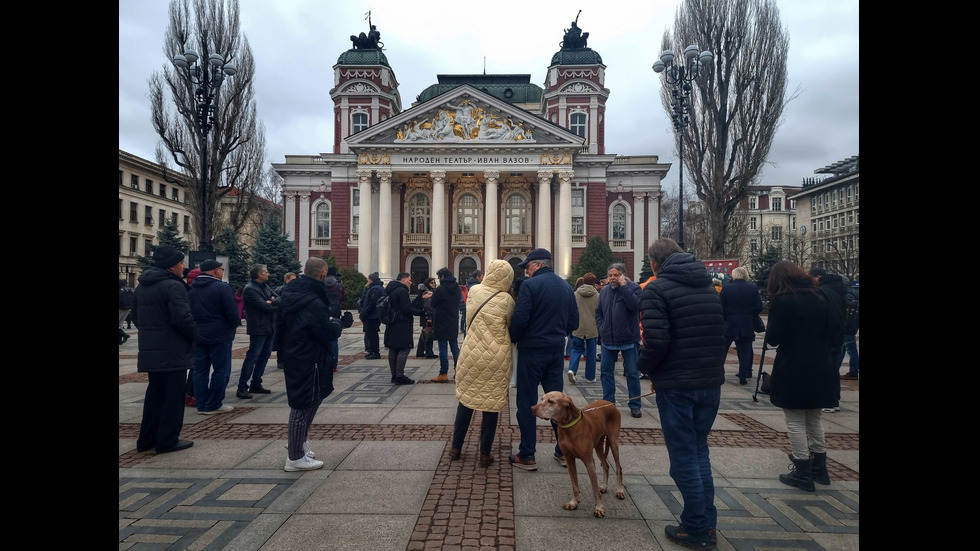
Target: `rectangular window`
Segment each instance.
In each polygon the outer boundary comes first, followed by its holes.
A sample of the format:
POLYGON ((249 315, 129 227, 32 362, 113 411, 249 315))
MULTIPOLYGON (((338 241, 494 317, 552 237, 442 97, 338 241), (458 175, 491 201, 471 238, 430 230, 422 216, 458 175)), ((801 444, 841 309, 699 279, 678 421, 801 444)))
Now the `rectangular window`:
POLYGON ((172 200, 176 202, 179 202, 179 192, 177 187, 173 187, 172 190, 172 200))
POLYGON ((185 233, 189 233, 190 229, 190 216, 188 215, 184 215, 183 218, 183 232, 185 233))
POLYGON ((159 185, 159 193, 160 197, 166 198, 166 185, 162 183, 160 184, 159 185))
POLYGON ((755 210, 758 208, 757 205, 757 197, 750 197, 749 200, 749 209, 751 210, 755 210))
POLYGON ((123 213, 123 204, 124 202, 122 198, 119 198, 118 201, 119 201, 118 205, 119 213, 119 221, 124 220, 123 213))
POLYGON ((152 250, 152 240, 150 239, 145 239, 144 242, 144 255, 149 256, 152 250))
POLYGON ((578 136, 584 138, 586 137, 586 115, 583 113, 573 113, 570 117, 570 125, 569 129, 578 136))
POLYGON ((574 235, 584 235, 584 217, 578 216, 573 216, 571 226, 571 233, 574 235))
POLYGON ((782 198, 776 197, 771 197, 771 211, 782 211, 782 198))
POLYGON ((853 186, 848 186, 846 190, 846 199, 847 203, 852 203, 853 201, 853 186))
POLYGON ((354 113, 352 116, 352 134, 360 132, 368 127, 368 115, 365 113, 354 113))
POLYGON ((847 224, 851 226, 854 222, 854 211, 848 211, 847 214, 847 224))
POLYGON ((750 250, 753 254, 754 253, 758 252, 758 240, 754 238, 750 240, 750 250))
POLYGON ((164 224, 167 219, 166 212, 163 208, 159 210, 159 215, 158 222, 162 225, 164 224))
POLYGON ((573 188, 571 198, 571 207, 584 207, 584 189, 580 188, 573 188))
POLYGON ((119 179, 119 186, 122 187, 124 183, 124 172, 121 170, 118 171, 119 179))
POLYGON ((750 230, 756 230, 757 228, 757 218, 753 216, 754 217, 750 217, 749 221, 750 225, 750 230))
POLYGON ((152 225, 153 221, 152 216, 152 207, 150 206, 145 206, 145 224, 148 225, 152 225))
POLYGON ((147 179, 145 181, 145 192, 151 194, 153 193, 153 183, 151 180, 147 179))
POLYGON ((138 241, 136 237, 130 237, 130 256, 138 256, 138 241))
POLYGON ((782 238, 782 226, 773 226, 771 229, 771 237, 773 241, 780 241, 782 238))
POLYGON ((130 222, 134 223, 138 222, 138 206, 136 202, 130 202, 130 222))
POLYGON ((176 212, 172 212, 171 215, 171 221, 175 228, 177 227, 178 219, 178 213, 176 212))
POLYGON ((136 175, 131 175, 131 184, 130 184, 132 189, 139 189, 139 177, 136 175))

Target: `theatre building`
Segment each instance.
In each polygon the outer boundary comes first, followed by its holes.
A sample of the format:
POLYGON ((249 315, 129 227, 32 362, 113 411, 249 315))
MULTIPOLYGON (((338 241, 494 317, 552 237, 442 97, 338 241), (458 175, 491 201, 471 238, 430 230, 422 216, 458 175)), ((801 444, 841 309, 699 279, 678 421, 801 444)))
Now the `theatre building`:
POLYGON ((295 241, 300 262, 311 256, 334 257, 338 266, 355 268, 364 275, 377 270, 386 281, 404 270, 418 283, 445 265, 461 280, 498 257, 517 265, 535 246, 552 250, 555 272, 567 278, 589 239, 598 236, 608 241, 616 260, 624 262, 632 279, 637 279, 648 244, 659 237, 661 180, 671 165, 659 163, 657 155, 623 156, 605 152, 605 109, 611 91, 604 87, 606 67, 597 51, 587 47, 587 37, 573 24, 547 67, 544 87, 533 84, 527 74, 437 75, 437 82, 423 90, 409 108, 403 110, 397 79, 374 33, 351 38, 354 46, 340 55, 334 69, 335 87, 329 92, 333 101, 334 141, 330 153, 287 156, 273 167, 284 180, 285 211, 284 231, 295 241))

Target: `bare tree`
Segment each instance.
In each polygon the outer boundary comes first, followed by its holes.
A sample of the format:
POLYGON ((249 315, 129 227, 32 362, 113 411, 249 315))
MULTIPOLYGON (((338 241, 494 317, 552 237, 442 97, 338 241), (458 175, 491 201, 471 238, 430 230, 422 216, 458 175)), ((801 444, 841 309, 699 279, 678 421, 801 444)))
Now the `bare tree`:
POLYGON ((170 160, 190 177, 189 206, 197 228, 201 228, 202 196, 201 183, 202 133, 197 120, 196 85, 179 73, 172 60, 189 49, 196 51, 206 67, 210 54, 219 53, 228 62, 234 62, 238 73, 226 79, 214 94, 214 123, 208 135, 207 156, 207 232, 203 239, 209 243, 229 224, 236 233, 244 225, 254 207, 253 196, 264 184, 265 130, 257 120, 254 93, 255 61, 247 39, 240 32, 240 13, 238 0, 170 0, 169 23, 162 50, 166 61, 161 72, 154 72, 149 81, 152 123, 163 144, 157 148, 157 162, 170 167, 170 160), (219 216, 217 204, 235 189, 232 213, 227 217, 219 216), (173 104, 167 101, 168 92, 173 104))
POLYGON ((788 236, 789 244, 787 255, 787 259, 808 270, 810 264, 815 257, 813 232, 806 234, 793 233, 788 236))
MULTIPOLYGON (((677 8, 673 31, 665 31, 661 47, 679 52, 691 43, 714 53, 713 61, 693 87, 691 122, 679 131, 675 130, 675 147, 679 148, 681 131, 686 145, 682 162, 694 181, 697 196, 704 202, 710 243, 709 257, 724 258, 738 253, 726 247, 733 245, 726 237, 728 226, 740 200, 747 196, 748 185, 754 183, 767 159, 786 104, 794 98, 786 99, 789 36, 782 26, 775 0, 684 0, 677 8)), ((670 88, 665 84, 661 90, 663 105, 668 114, 672 113, 670 88)))
POLYGON ((834 272, 847 277, 852 281, 859 277, 859 233, 855 226, 845 227, 846 228, 832 230, 829 238, 821 239, 821 243, 817 247, 818 251, 814 257, 825 267, 834 272))

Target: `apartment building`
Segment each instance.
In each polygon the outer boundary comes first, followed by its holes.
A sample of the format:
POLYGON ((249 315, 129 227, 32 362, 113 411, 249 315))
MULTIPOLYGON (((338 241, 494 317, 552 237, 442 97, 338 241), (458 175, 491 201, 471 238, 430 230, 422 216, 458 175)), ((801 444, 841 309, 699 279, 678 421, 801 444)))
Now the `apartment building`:
POLYGON ((822 176, 805 180, 801 191, 796 195, 800 241, 801 246, 808 247, 812 265, 821 266, 832 272, 840 274, 854 281, 859 280, 859 156, 853 156, 813 171, 822 176))

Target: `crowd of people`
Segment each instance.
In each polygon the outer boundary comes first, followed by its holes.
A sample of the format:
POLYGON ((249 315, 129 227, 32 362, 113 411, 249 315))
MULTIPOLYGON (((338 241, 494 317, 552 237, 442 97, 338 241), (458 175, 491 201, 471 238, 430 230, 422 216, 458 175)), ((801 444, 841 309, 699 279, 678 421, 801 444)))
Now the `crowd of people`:
MULTIPOLYGON (((575 385, 580 361, 585 360, 585 381, 595 382, 598 366, 604 401, 627 404, 632 417, 642 418, 642 378, 650 381, 670 462, 669 472, 684 502, 679 524, 665 527, 668 539, 689 547, 706 550, 715 544, 717 515, 707 438, 719 410, 727 354, 734 343, 738 361, 737 382, 744 386, 752 376, 753 349, 763 302, 745 267, 735 267, 727 284, 711 276, 702 262, 670 239, 658 239, 647 251, 653 275, 641 283, 629 280, 623 263, 611 263, 602 279, 588 271, 572 285, 553 272, 551 251, 536 247, 516 267, 504 260, 495 260, 461 284, 445 266, 419 284, 412 300, 413 275, 402 271, 385 285, 377 271, 369 274, 358 303, 366 359, 381 359, 381 345, 385 346, 392 385, 415 384, 405 373, 408 357, 439 359, 439 371, 432 383, 454 383, 457 402, 449 459, 459 460, 474 411, 480 411, 479 466, 490 466, 499 413, 508 402, 509 388, 516 388, 516 415, 521 441, 508 460, 517 470, 536 471, 537 425, 531 410, 541 392, 562 391, 564 379, 575 385), (628 397, 616 401, 615 368, 621 354, 628 397), (381 298, 392 316, 382 322, 381 298)), ((223 280, 224 266, 216 260, 204 260, 193 275, 185 270, 183 253, 163 245, 153 252, 153 267, 144 270, 134 291, 120 279, 119 344, 127 340, 123 324, 130 317, 140 331, 138 369, 149 376, 137 449, 165 453, 189 448, 194 442, 179 439, 188 394, 199 414, 212 415, 234 410, 223 401, 231 373, 231 346, 242 319, 232 287, 223 280)), ((767 285, 768 319, 763 338, 775 351, 769 400, 784 412, 790 448, 790 472, 777 477, 782 483, 807 491, 830 483, 821 414, 839 411, 840 379, 858 377, 856 294, 840 277, 816 266, 808 273, 792 262, 782 260, 771 267, 767 285), (839 372, 845 355, 850 355, 850 371, 843 377, 839 372)), ((290 409, 285 471, 299 471, 323 468, 308 440, 310 425, 324 399, 331 394, 338 361, 338 339, 344 327, 334 309, 345 293, 338 273, 321 258, 311 257, 299 275, 287 272, 282 286, 272 289, 266 264, 253 264, 241 293, 249 345, 236 388, 239 400, 273 392, 262 385, 266 365, 275 349, 290 409)), ((554 459, 565 467, 554 422, 554 459)))

